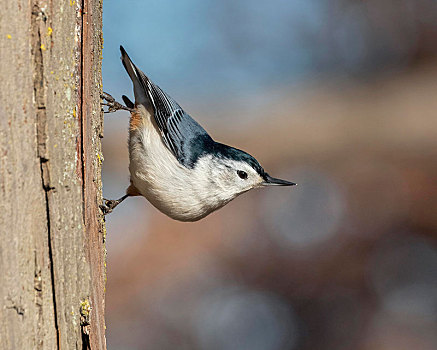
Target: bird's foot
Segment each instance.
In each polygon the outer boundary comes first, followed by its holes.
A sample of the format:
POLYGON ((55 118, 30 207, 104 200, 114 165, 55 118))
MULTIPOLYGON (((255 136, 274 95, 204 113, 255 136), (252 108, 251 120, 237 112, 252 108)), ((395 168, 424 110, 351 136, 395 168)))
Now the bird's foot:
POLYGON ((133 109, 129 107, 125 106, 118 102, 109 94, 105 92, 103 92, 101 96, 102 101, 100 105, 105 106, 109 109, 103 110, 105 114, 106 113, 110 113, 114 112, 118 110, 126 110, 133 113, 133 109))
POLYGON ((100 209, 101 209, 104 215, 110 214, 113 210, 119 203, 117 200, 108 200, 104 198, 104 204, 100 205, 100 209))
POLYGON ((115 207, 117 206, 126 199, 129 195, 124 195, 124 196, 116 200, 110 200, 103 198, 104 205, 100 205, 100 209, 101 209, 104 215, 106 215, 112 212, 115 207))

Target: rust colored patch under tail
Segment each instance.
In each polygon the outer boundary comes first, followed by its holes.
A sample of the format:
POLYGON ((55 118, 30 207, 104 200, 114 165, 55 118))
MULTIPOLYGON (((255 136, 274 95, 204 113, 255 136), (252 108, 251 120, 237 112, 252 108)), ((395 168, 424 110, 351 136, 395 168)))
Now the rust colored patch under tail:
POLYGON ((135 186, 131 183, 129 187, 127 188, 126 193, 127 195, 132 196, 140 196, 141 194, 135 186))
POLYGON ((132 131, 140 129, 144 124, 143 117, 140 112, 136 109, 135 108, 134 112, 131 112, 130 125, 130 130, 132 131))

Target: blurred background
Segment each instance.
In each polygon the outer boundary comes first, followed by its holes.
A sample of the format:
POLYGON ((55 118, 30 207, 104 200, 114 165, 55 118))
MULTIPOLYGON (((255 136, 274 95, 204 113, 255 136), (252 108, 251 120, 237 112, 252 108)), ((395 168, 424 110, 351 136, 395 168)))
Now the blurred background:
MULTIPOLYGON (((139 67, 176 100, 218 140, 251 152, 272 175, 299 183, 298 187, 252 190, 198 223, 180 223, 163 216, 143 198, 130 198, 107 217, 107 340, 109 349, 295 350, 340 349, 368 350, 437 349, 437 2, 433 0, 248 0, 126 1, 104 0, 104 50, 103 69, 104 89, 119 100, 122 94, 133 96, 131 83, 120 62, 118 45, 122 44, 139 67)), ((127 143, 128 113, 119 112, 105 116, 104 160, 104 197, 119 198, 129 184, 127 143)))

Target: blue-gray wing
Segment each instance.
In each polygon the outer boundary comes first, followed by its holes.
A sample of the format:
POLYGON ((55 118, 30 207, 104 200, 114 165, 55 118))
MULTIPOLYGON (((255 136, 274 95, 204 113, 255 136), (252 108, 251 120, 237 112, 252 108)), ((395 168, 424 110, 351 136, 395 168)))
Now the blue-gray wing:
POLYGON ((210 138, 206 131, 179 106, 177 102, 168 95, 158 86, 151 82, 141 71, 142 79, 146 84, 146 89, 151 101, 154 111, 154 116, 164 142, 169 149, 184 166, 192 166, 195 161, 199 152, 198 147, 200 147, 210 138))
POLYGON ((181 164, 188 167, 192 167, 200 156, 210 147, 213 147, 214 142, 203 128, 182 109, 179 104, 163 91, 160 87, 156 85, 140 70, 134 65, 124 49, 120 47, 122 55, 122 62, 134 84, 135 95, 136 99, 143 100, 148 97, 153 108, 155 120, 161 134, 164 143, 167 147, 175 156, 181 164))

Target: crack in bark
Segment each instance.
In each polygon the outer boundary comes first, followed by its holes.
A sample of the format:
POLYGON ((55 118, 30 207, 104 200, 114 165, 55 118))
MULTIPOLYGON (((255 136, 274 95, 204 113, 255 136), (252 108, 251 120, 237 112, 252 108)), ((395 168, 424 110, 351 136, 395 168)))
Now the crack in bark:
MULTIPOLYGON (((85 104, 83 99, 92 97, 88 96, 87 98, 84 94, 85 93, 84 74, 84 51, 85 31, 84 29, 87 24, 84 18, 84 14, 86 14, 85 7, 87 3, 86 0, 82 0, 81 3, 80 21, 81 27, 80 56, 80 85, 79 89, 80 93, 79 108, 79 116, 81 135, 80 143, 81 141, 80 149, 82 181, 82 204, 83 222, 86 223, 86 198, 87 200, 86 191, 86 160, 85 151, 86 123, 84 120, 84 110, 85 104)), ((90 324, 91 310, 90 309, 85 323, 83 314, 81 317, 81 326, 82 350, 86 350, 91 349, 90 338, 90 324)))
MULTIPOLYGON (((54 319, 57 343, 57 349, 60 349, 60 339, 58 323, 55 285, 54 272, 54 266, 51 225, 50 218, 50 214, 49 193, 52 188, 50 185, 49 162, 46 145, 47 141, 47 117, 45 104, 44 75, 43 56, 41 46, 41 33, 38 20, 46 21, 47 17, 40 9, 37 3, 34 2, 31 20, 32 30, 32 43, 34 63, 34 94, 36 106, 36 118, 38 150, 38 156, 40 160, 41 182, 45 197, 47 226, 48 242, 48 250, 50 266, 50 274, 54 313, 54 319)), ((41 291, 36 290, 37 293, 41 293, 41 291)))
POLYGON ((86 196, 86 179, 85 172, 86 168, 85 161, 86 161, 84 151, 85 124, 83 119, 84 117, 84 60, 84 27, 86 24, 84 20, 85 6, 86 1, 82 0, 81 3, 81 31, 80 54, 80 117, 81 140, 81 147, 80 151, 82 170, 82 194, 83 212, 83 216, 84 224, 86 221, 86 208, 85 204, 86 196))
MULTIPOLYGON (((60 338, 59 331, 57 314, 56 293, 55 287, 54 266, 53 253, 51 228, 50 217, 50 211, 48 194, 50 189, 44 186, 44 182, 42 183, 45 192, 46 212, 48 233, 48 244, 50 267, 50 271, 52 292, 54 313, 54 319, 56 332, 57 344, 57 349, 60 349, 60 338)), ((44 166, 45 163, 41 162, 41 175, 42 181, 44 181, 44 173, 45 175, 44 166)))

